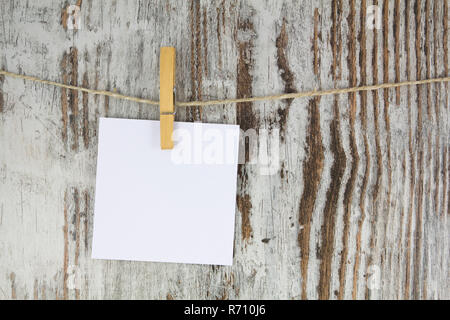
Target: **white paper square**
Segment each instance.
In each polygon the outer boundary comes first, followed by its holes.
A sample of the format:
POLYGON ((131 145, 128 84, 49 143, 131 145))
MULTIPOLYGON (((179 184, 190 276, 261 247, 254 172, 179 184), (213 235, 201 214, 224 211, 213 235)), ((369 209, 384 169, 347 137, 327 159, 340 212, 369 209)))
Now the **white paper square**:
POLYGON ((174 127, 174 137, 178 139, 173 150, 160 150, 160 125, 158 121, 100 118, 99 127, 99 136, 92 258, 99 259, 148 261, 224 265, 232 265, 239 137, 239 126, 232 125, 175 122, 174 127))

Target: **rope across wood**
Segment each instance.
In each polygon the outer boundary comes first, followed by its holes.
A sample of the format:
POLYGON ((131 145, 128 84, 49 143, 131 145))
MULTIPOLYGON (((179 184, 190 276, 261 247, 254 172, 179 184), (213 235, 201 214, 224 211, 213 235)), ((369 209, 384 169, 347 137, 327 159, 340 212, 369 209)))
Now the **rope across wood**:
MULTIPOLYGON (((255 97, 228 99, 202 101, 176 102, 176 107, 207 106, 229 104, 246 102, 267 101, 282 100, 299 98, 351 93, 363 91, 370 91, 382 89, 395 88, 404 86, 419 85, 443 82, 450 82, 450 77, 445 77, 443 78, 439 78, 393 83, 387 83, 348 88, 332 89, 329 90, 311 91, 274 95, 255 97)), ((124 95, 114 92, 101 90, 97 90, 85 88, 42 79, 36 77, 18 74, 1 70, 0 71, 0 75, 27 80, 63 88, 82 92, 86 92, 95 95, 100 95, 151 105, 159 106, 159 101, 152 100, 124 95)))

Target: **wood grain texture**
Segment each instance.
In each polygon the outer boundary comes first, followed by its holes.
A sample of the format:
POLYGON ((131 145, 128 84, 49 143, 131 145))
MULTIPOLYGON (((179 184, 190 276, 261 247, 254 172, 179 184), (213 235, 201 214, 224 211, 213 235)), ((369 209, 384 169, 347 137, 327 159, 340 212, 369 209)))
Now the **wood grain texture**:
MULTIPOLYGON (((448 84, 437 84, 317 98, 184 109, 177 111, 176 120, 239 124, 242 129, 279 135, 279 168, 273 175, 262 175, 259 164, 246 163, 239 165, 234 262, 232 267, 94 260, 90 259, 99 116, 158 120, 158 108, 18 80, 0 77, 0 299, 249 299, 450 299, 449 254, 449 131, 448 84)), ((159 96, 159 47, 174 46, 177 51, 176 87, 178 100, 230 98, 448 76, 448 2, 444 0, 407 0, 247 1, 229 0, 207 1, 14 1, 0 1, 0 65, 3 69, 70 84, 155 99, 159 96), (66 7, 72 3, 81 6, 81 30, 70 30, 66 7), (368 6, 377 5, 382 18, 380 29, 368 28, 373 18, 368 6)))

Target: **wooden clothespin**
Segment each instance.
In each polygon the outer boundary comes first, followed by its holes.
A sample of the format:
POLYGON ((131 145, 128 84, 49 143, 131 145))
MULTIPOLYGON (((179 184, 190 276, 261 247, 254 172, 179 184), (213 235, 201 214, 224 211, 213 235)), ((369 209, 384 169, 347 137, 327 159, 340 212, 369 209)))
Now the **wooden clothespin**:
POLYGON ((160 137, 161 149, 173 149, 174 144, 172 139, 175 111, 175 97, 174 93, 175 81, 175 47, 161 47, 160 54, 160 137))

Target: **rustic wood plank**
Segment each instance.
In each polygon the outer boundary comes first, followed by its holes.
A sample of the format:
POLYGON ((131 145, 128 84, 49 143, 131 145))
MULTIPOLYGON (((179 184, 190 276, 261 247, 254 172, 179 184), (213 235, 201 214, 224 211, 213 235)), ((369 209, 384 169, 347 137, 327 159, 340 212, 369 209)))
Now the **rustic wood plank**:
MULTIPOLYGON (((449 299, 449 129, 448 84, 436 84, 328 97, 193 108, 177 111, 176 120, 239 124, 243 130, 269 134, 270 139, 262 153, 279 156, 279 168, 269 175, 264 165, 251 163, 248 149, 245 164, 239 164, 234 265, 229 267, 90 260, 95 184, 98 117, 158 119, 158 108, 2 77, 0 79, 0 299, 92 299, 113 298, 170 299, 235 299, 256 298, 317 299, 449 299)), ((174 46, 177 51, 177 96, 179 100, 229 98, 448 76, 448 0, 418 0, 240 1, 236 0, 143 2, 75 0, 64 2, 48 0, 29 2, 16 0, 0 2, 0 68, 69 84, 157 99, 159 91, 159 47, 174 46), (81 30, 70 30, 69 4, 80 6, 81 30), (370 28, 374 11, 381 14, 381 28, 370 28), (374 4, 379 11, 367 9, 374 4)))

